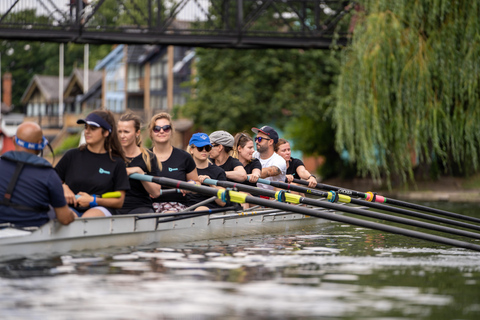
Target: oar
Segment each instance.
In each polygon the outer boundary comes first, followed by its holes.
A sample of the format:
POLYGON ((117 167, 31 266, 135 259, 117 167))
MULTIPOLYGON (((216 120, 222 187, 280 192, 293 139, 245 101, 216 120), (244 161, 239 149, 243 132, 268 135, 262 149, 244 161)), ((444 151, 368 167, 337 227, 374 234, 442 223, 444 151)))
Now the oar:
POLYGON ((470 229, 480 231, 480 226, 468 223, 418 212, 396 207, 388 206, 384 204, 364 201, 364 200, 355 199, 343 194, 338 194, 333 191, 327 192, 317 190, 313 190, 308 188, 292 184, 271 181, 259 178, 258 182, 270 185, 279 188, 300 192, 328 198, 327 199, 332 202, 344 202, 356 204, 373 208, 380 210, 387 211, 419 218, 443 223, 470 229))
MULTIPOLYGON (((365 210, 361 210, 356 213, 365 216, 390 221, 428 229, 438 231, 464 236, 477 239, 480 239, 480 234, 443 226, 405 218, 389 215, 382 213, 365 210)), ((258 190, 262 190, 255 187, 227 181, 221 181, 210 179, 205 179, 204 183, 212 185, 216 185, 226 187, 231 187, 241 191, 243 191, 255 194, 259 194, 258 190)), ((290 197, 287 197, 285 193, 272 191, 263 189, 264 190, 260 192, 264 195, 283 201, 289 201, 290 197), (286 199, 279 199, 279 197, 283 197, 286 199)), ((322 206, 324 201, 308 198, 300 197, 299 202, 305 204, 316 206, 322 206)), ((340 195, 340 202, 347 203, 354 203, 354 199, 344 195, 340 195)), ((296 203, 296 198, 293 198, 294 202, 296 203)), ((363 203, 360 199, 356 201, 363 203)))
MULTIPOLYGON (((196 185, 185 182, 167 178, 136 174, 132 174, 134 177, 144 181, 154 182, 163 185, 192 191, 212 196, 216 195, 223 201, 229 200, 236 203, 249 203, 283 210, 334 221, 341 222, 377 230, 403 235, 457 247, 480 251, 480 246, 475 244, 420 232, 382 224, 328 212, 322 212, 299 206, 294 206, 290 204, 273 201, 247 195, 247 194, 229 190, 220 190, 210 187, 196 185)), ((337 211, 341 211, 355 214, 363 210, 347 206, 326 202, 325 201, 320 205, 325 208, 337 211)), ((293 203, 296 198, 298 204, 301 196, 286 193, 285 196, 288 196, 293 203)))
MULTIPOLYGON (((480 219, 455 213, 421 205, 393 199, 374 194, 375 193, 369 192, 365 193, 357 191, 347 189, 325 184, 318 183, 316 187, 318 189, 327 190, 331 190, 341 194, 362 198, 369 202, 385 203, 428 212, 450 217, 454 218, 461 219, 473 222, 480 223, 480 219)), ((304 180, 294 179, 293 178, 293 182, 304 185, 308 185, 308 182, 304 180)))
MULTIPOLYGON (((121 197, 121 193, 118 191, 114 191, 116 192, 110 192, 104 193, 100 195, 96 195, 97 198, 119 198, 121 197)), ((81 196, 79 195, 75 195, 75 198, 77 199, 81 196)))

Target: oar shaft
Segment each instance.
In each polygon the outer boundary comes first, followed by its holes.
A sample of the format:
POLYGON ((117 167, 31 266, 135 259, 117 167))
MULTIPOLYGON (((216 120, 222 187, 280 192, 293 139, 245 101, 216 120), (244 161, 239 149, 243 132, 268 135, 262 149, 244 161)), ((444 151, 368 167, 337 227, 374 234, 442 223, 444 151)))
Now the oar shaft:
MULTIPOLYGON (((365 210, 358 210, 357 214, 378 219, 419 227, 473 238, 480 239, 480 234, 457 229, 405 218, 390 215, 382 213, 365 210)), ((356 199, 350 199, 351 203, 362 205, 381 210, 390 210, 397 213, 428 219, 432 217, 428 215, 399 208, 392 208, 381 204, 368 202, 356 199)), ((255 194, 259 188, 227 181, 208 180, 208 184, 219 185, 225 187, 233 187, 241 191, 244 191, 255 194)), ((444 222, 449 222, 464 227, 470 227, 474 228, 479 226, 472 225, 457 221, 434 216, 432 220, 444 222)), ((323 207, 324 201, 302 197, 299 202, 306 204, 323 207)), ((270 197, 275 197, 275 193, 268 190, 263 192, 270 197)), ((304 187, 289 185, 289 186, 294 187, 298 190, 305 192, 306 191, 304 187)), ((277 182, 270 184, 282 187, 284 183, 277 182)))
MULTIPOLYGON (((419 218, 453 225, 474 230, 480 231, 480 226, 471 224, 464 222, 440 217, 396 207, 388 206, 384 204, 351 198, 350 203, 357 204, 373 208, 380 210, 389 211, 396 213, 410 216, 419 218)), ((316 191, 305 187, 279 182, 271 182, 271 185, 286 189, 315 195, 319 195, 316 191)), ((463 217, 465 216, 451 213, 455 215, 463 217)), ((327 194, 322 196, 328 196, 328 192, 327 194)))
MULTIPOLYGON (((398 200, 385 197, 381 197, 382 201, 381 202, 423 211, 437 214, 450 217, 452 218, 461 219, 473 222, 480 223, 480 219, 443 210, 439 209, 416 204, 398 200)), ((316 188, 326 190, 330 190, 335 191, 339 193, 351 196, 358 197, 365 199, 367 198, 366 193, 361 192, 347 189, 325 184, 318 183, 316 188)), ((303 180, 298 179, 294 179, 293 182, 304 185, 308 185, 308 182, 303 180)))
MULTIPOLYGON (((480 234, 476 233, 453 228, 410 219, 389 215, 382 213, 372 211, 364 210, 359 210, 355 213, 363 216, 370 217, 378 219, 400 223, 417 227, 421 227, 427 229, 468 237, 476 239, 480 239, 480 234)), ((321 206, 325 202, 317 200, 306 198, 302 198, 302 203, 317 206, 321 206)))
MULTIPOLYGON (((480 246, 466 242, 420 232, 382 224, 327 212, 321 212, 299 206, 263 199, 256 197, 237 194, 233 191, 226 191, 231 195, 244 199, 245 202, 288 211, 300 213, 302 214, 350 224, 403 235, 444 244, 473 250, 480 251, 480 246)), ((153 177, 153 181, 162 185, 166 185, 171 187, 180 188, 209 195, 219 194, 218 190, 208 187, 195 185, 180 181, 167 178, 157 177, 153 177)), ((322 206, 331 210, 340 211, 357 214, 360 209, 326 202, 322 202, 322 206)))

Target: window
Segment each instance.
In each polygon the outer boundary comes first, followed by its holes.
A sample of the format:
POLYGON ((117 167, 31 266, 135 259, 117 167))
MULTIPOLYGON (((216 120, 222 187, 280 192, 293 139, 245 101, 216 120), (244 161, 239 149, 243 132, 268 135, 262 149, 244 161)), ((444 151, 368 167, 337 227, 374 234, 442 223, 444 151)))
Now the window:
POLYGON ((141 82, 143 77, 142 72, 143 71, 139 66, 135 65, 129 65, 128 68, 128 79, 127 90, 130 91, 139 91, 141 90, 140 86, 140 82, 141 82))

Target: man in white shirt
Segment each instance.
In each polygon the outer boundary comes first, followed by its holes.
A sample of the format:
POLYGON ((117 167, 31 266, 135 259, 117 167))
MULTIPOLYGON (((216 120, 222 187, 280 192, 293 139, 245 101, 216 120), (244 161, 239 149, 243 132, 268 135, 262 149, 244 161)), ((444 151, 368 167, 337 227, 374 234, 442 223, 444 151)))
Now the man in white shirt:
MULTIPOLYGON (((257 152, 256 150, 252 156, 260 160, 262 167, 261 178, 272 181, 285 182, 286 169, 286 162, 284 158, 274 152, 274 148, 279 138, 278 134, 271 126, 264 126, 259 129, 254 127, 252 131, 257 134, 255 139, 257 152)), ((270 190, 274 190, 274 187, 266 184, 258 183, 258 187, 270 190)))

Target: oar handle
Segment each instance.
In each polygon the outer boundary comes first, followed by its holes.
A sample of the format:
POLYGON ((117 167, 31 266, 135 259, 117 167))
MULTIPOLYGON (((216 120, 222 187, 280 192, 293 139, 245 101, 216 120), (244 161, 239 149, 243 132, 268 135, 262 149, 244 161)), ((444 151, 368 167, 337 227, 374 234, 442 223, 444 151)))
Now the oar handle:
POLYGON ((203 184, 214 185, 216 186, 218 182, 218 180, 210 179, 205 179, 203 182, 203 184))
POLYGON ((153 176, 147 175, 145 174, 133 173, 129 175, 129 178, 132 179, 143 181, 152 182, 153 176))
MULTIPOLYGON (((121 196, 121 192, 117 191, 113 192, 109 192, 99 195, 95 196, 98 198, 120 198, 121 196)), ((75 195, 75 198, 78 199, 80 198, 80 195, 75 195)))
POLYGON ((261 178, 258 178, 257 182, 260 183, 268 185, 272 185, 271 184, 270 180, 265 179, 261 178))

